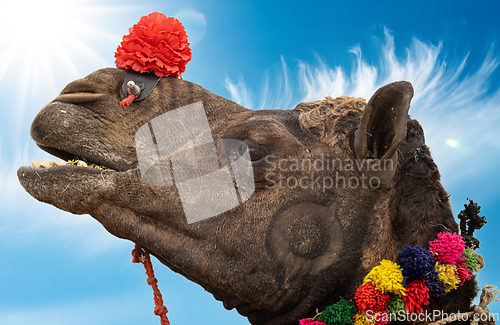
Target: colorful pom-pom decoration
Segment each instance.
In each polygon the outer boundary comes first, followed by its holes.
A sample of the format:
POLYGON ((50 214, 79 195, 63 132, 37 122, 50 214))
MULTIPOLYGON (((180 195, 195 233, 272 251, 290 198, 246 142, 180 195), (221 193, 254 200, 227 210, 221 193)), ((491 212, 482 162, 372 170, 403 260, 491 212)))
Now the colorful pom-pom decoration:
POLYGON ((326 308, 324 312, 317 318, 323 322, 327 325, 350 325, 353 323, 353 319, 357 312, 356 305, 351 301, 341 300, 336 303, 326 308))
POLYGON ((460 280, 460 281, 459 285, 462 286, 465 282, 466 280, 470 280, 472 277, 473 273, 465 263, 467 259, 465 257, 461 257, 456 265, 456 274, 460 280))
POLYGON ((382 325, 386 325, 404 315, 423 312, 423 306, 428 305, 430 297, 440 297, 461 285, 472 277, 478 263, 478 256, 470 249, 465 250, 464 241, 458 234, 440 233, 437 239, 429 243, 429 250, 416 246, 406 246, 399 253, 399 264, 384 259, 369 272, 355 294, 355 302, 342 300, 328 307, 314 319, 302 319, 299 325, 353 325, 382 325))
POLYGON ((361 312, 357 314, 354 323, 354 325, 385 325, 389 324, 391 320, 389 315, 387 313, 383 312, 374 313, 370 311, 369 313, 361 312))
POLYGON ((441 264, 448 264, 455 265, 460 257, 461 257, 465 250, 465 242, 461 236, 455 233, 439 233, 438 238, 433 241, 429 242, 429 249, 435 256, 435 260, 441 264))
POLYGON ((364 312, 368 311, 379 312, 387 312, 387 305, 389 301, 390 297, 388 294, 383 294, 378 290, 370 283, 365 283, 358 288, 355 294, 355 299, 356 305, 359 311, 364 312))
POLYGON ((405 296, 405 289, 402 283, 404 278, 402 274, 401 268, 395 263, 387 260, 382 260, 378 266, 374 267, 364 279, 364 283, 370 283, 378 290, 383 293, 392 293, 401 296, 405 296))
POLYGON ((388 303, 388 310, 389 314, 393 314, 397 316, 400 312, 405 312, 405 306, 404 302, 402 298, 398 296, 395 296, 391 298, 388 303))
POLYGON ((445 295, 446 294, 445 289, 445 284, 444 284, 439 277, 438 273, 434 270, 425 275, 424 280, 426 285, 429 289, 429 296, 432 297, 440 297, 445 295))
POLYGON ((310 319, 302 319, 299 321, 299 325, 325 325, 325 323, 324 322, 310 319))
POLYGON ((357 314, 357 315, 354 322, 354 325, 375 325, 375 318, 376 318, 374 314, 369 317, 368 316, 365 312, 361 312, 357 314))
POLYGON ((175 18, 167 17, 163 13, 154 12, 146 16, 143 16, 138 23, 129 29, 129 34, 124 36, 122 41, 115 53, 115 63, 118 68, 129 69, 142 73, 154 72, 157 77, 165 77, 169 76, 178 77, 186 70, 185 66, 190 61, 192 56, 184 26, 175 18))
POLYGON ((386 325, 390 323, 391 321, 390 315, 384 312, 385 313, 380 313, 376 314, 375 319, 375 325, 386 325))
POLYGON ((405 309, 409 312, 414 313, 414 312, 419 313, 423 312, 422 305, 428 305, 429 303, 428 298, 429 300, 429 290, 425 284, 425 281, 421 280, 415 280, 407 285, 406 290, 406 296, 402 297, 405 305, 405 309))
POLYGON ((403 250, 399 252, 399 264, 402 270, 402 274, 409 281, 425 278, 423 277, 430 272, 434 271, 435 261, 432 253, 419 246, 416 247, 412 246, 405 246, 403 250))
POLYGON ((445 292, 447 293, 452 290, 458 288, 459 283, 460 285, 460 280, 456 274, 456 266, 449 264, 444 264, 444 265, 437 262, 435 267, 441 281, 444 283, 445 287, 445 292))
POLYGON ((479 260, 477 255, 472 249, 468 248, 467 248, 464 252, 462 256, 466 258, 465 263, 468 266, 471 271, 475 271, 477 267, 478 261, 479 260))

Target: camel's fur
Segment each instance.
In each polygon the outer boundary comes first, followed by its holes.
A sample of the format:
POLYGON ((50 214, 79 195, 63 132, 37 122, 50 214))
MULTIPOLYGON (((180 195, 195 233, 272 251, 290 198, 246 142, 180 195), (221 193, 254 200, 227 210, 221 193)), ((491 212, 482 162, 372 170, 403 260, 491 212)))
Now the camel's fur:
MULTIPOLYGON (((413 90, 409 83, 399 82, 380 88, 368 102, 358 98, 340 97, 299 104, 294 110, 249 110, 188 81, 164 77, 147 99, 132 104, 125 110, 118 105, 125 96, 121 89, 126 71, 118 69, 103 69, 68 85, 60 96, 41 110, 32 125, 32 137, 41 148, 64 158, 79 156, 114 169, 101 171, 75 167, 55 167, 44 170, 22 167, 17 171, 21 184, 36 199, 73 213, 91 215, 113 235, 138 243, 174 271, 201 285, 229 308, 235 308, 253 324, 297 324, 299 318, 314 316, 316 308, 321 310, 343 297, 350 299, 368 271, 383 259, 397 260, 397 251, 410 244, 425 246, 441 231, 459 231, 449 204, 448 195, 441 185, 439 173, 425 144, 423 132, 418 122, 408 117, 408 109, 413 90), (150 186, 141 180, 134 141, 136 131, 154 117, 200 100, 203 104, 214 139, 237 139, 246 142, 253 158, 268 157, 253 164, 256 192, 243 204, 220 215, 188 225, 175 187, 150 186), (269 166, 280 159, 285 159, 283 176, 300 178, 310 175, 310 171, 290 169, 292 159, 317 159, 326 156, 346 160, 383 158, 394 165, 394 170, 342 170, 339 175, 347 179, 364 175, 378 177, 383 181, 378 188, 349 188, 313 189, 269 187, 269 166)), ((448 313, 467 310, 477 292, 475 279, 443 298, 431 299, 430 309, 441 309, 448 313)), ((335 177, 336 171, 317 172, 320 177, 335 177)))

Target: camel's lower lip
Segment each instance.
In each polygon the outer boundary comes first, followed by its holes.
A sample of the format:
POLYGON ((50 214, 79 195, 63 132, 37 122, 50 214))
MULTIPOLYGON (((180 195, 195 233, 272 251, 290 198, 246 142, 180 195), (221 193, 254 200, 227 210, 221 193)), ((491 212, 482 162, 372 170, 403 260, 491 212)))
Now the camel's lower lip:
POLYGON ((55 166, 48 168, 38 168, 31 166, 21 166, 18 170, 18 175, 23 177, 30 176, 35 176, 41 178, 48 175, 53 176, 57 174, 89 174, 87 175, 99 174, 103 172, 110 173, 116 173, 117 171, 110 169, 101 169, 81 166, 75 165, 63 165, 59 166, 55 166))
POLYGON ((111 170, 102 170, 70 165, 72 166, 57 166, 49 168, 36 168, 29 166, 23 166, 18 169, 17 174, 19 180, 24 189, 32 196, 39 201, 54 205, 60 209, 76 214, 85 214, 90 212, 97 202, 100 202, 104 196, 112 192, 114 182, 118 173, 111 170))

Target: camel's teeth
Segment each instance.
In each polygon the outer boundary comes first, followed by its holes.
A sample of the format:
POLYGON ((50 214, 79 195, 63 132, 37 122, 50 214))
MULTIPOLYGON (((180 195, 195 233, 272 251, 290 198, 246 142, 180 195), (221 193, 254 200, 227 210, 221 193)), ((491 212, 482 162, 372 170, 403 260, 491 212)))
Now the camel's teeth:
POLYGON ((48 168, 52 167, 52 162, 43 160, 42 161, 40 164, 40 167, 43 168, 48 168))
POLYGON ((61 160, 59 160, 52 162, 52 165, 55 166, 61 166, 68 165, 68 163, 61 160))
POLYGON ((80 160, 77 162, 77 166, 84 167, 88 167, 87 163, 86 163, 83 161, 80 160))
POLYGON ((57 160, 53 162, 44 160, 43 159, 40 163, 38 159, 34 159, 31 163, 31 165, 35 168, 49 168, 59 166, 64 166, 66 165, 71 166, 71 165, 75 166, 91 168, 103 170, 108 169, 108 168, 100 165, 94 164, 89 164, 82 160, 76 160, 78 159, 68 161, 66 162, 61 160, 57 160))

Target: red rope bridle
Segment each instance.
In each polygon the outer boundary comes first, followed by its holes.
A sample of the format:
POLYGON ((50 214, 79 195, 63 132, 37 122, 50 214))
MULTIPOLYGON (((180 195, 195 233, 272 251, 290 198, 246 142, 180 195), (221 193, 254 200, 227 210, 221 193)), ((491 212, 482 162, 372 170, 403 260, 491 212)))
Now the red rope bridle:
POLYGON ((125 108, 129 106, 136 98, 140 96, 141 92, 140 87, 139 89, 138 87, 139 91, 136 95, 133 95, 130 91, 130 87, 129 89, 128 87, 127 92, 129 96, 120 102, 120 107, 125 108))
POLYGON ((154 310, 154 314, 160 317, 161 325, 170 325, 167 315, 166 315, 168 311, 166 306, 164 306, 162 296, 157 284, 158 281, 154 275, 154 273, 149 253, 139 246, 140 245, 135 244, 135 247, 132 251, 132 263, 143 263, 146 273, 148 277, 146 282, 153 288, 155 306, 154 310))

